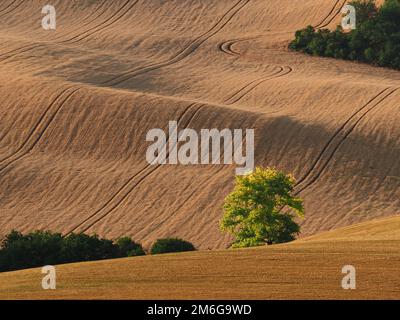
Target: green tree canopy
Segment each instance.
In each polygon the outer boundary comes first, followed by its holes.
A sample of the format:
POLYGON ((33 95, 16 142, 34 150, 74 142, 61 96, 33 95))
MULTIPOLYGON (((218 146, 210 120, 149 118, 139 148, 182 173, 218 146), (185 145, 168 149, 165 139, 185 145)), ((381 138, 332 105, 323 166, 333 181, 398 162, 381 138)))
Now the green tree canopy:
POLYGON ((300 232, 300 228, 297 223, 293 220, 296 215, 303 218, 304 214, 303 201, 299 198, 293 196, 293 192, 295 181, 293 177, 273 168, 262 168, 258 167, 252 173, 245 176, 237 176, 234 190, 226 197, 224 207, 224 215, 220 223, 221 230, 231 233, 236 238, 233 247, 247 247, 286 242, 294 240, 296 235, 300 232), (289 210, 281 210, 286 206, 289 210))
POLYGON ((295 38, 289 45, 290 49, 314 55, 348 60, 359 61, 379 66, 400 69, 400 0, 385 0, 384 4, 378 8, 373 0, 355 0, 348 3, 355 7, 356 11, 356 29, 349 31, 344 31, 340 25, 333 31, 328 29, 316 30, 312 26, 299 30, 295 34, 295 38))

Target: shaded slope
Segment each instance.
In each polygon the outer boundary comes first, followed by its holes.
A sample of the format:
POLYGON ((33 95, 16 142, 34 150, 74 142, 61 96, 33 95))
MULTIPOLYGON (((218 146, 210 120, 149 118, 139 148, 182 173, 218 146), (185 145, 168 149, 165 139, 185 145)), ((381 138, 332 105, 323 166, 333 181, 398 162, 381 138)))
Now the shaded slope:
POLYGON ((300 6, 293 6, 293 0, 275 1, 186 1, 184 6, 178 1, 157 2, 140 0, 96 1, 53 1, 59 16, 57 33, 41 30, 37 17, 45 1, 28 1, 4 2, 0 8, 0 37, 3 43, 0 52, 0 235, 15 229, 23 231, 41 228, 67 233, 73 231, 95 232, 108 237, 130 235, 147 246, 159 237, 180 236, 193 242, 201 249, 226 247, 232 239, 221 234, 218 227, 223 199, 233 186, 234 166, 148 166, 145 160, 147 131, 155 127, 166 129, 169 120, 180 120, 180 128, 254 128, 256 132, 256 165, 272 165, 293 173, 299 180, 297 190, 305 200, 307 216, 302 223, 303 236, 375 218, 399 214, 400 206, 399 123, 400 73, 347 62, 307 57, 289 52, 285 48, 294 31, 308 24, 335 26, 340 1, 307 0, 300 6))

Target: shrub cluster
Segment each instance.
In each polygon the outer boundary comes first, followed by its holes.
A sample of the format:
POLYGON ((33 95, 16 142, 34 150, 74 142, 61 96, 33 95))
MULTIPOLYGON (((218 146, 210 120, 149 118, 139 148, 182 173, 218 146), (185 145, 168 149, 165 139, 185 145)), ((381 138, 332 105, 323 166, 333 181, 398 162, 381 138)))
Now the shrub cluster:
MULTIPOLYGON (((58 233, 53 233, 49 231, 37 231, 24 235, 18 231, 13 231, 6 236, 0 245, 0 272, 31 268, 47 265, 52 265, 77 262, 119 258, 145 255, 145 252, 140 244, 135 242, 129 237, 123 237, 116 240, 116 241, 100 238, 96 235, 76 234, 73 233, 65 237, 58 233)), ((194 246, 190 243, 181 239, 171 238, 166 239, 160 239, 155 242, 151 249, 151 253, 155 254, 171 252, 178 252, 195 250, 194 246)))
POLYGON ((168 238, 164 239, 160 239, 156 241, 153 245, 151 249, 151 254, 156 254, 171 253, 175 252, 194 251, 196 250, 194 246, 189 242, 176 238, 168 238))
POLYGON ((0 253, 0 272, 36 267, 40 266, 76 262, 109 259, 131 256, 135 256, 144 255, 145 253, 141 245, 133 241, 127 237, 122 238, 114 242, 110 240, 100 238, 96 235, 91 236, 84 234, 71 234, 65 237, 58 233, 53 233, 49 231, 37 231, 24 235, 18 231, 13 231, 5 237, 1 244, 0 253))
POLYGON ((357 0, 350 3, 356 8, 357 24, 356 29, 345 33, 340 25, 334 32, 327 29, 316 30, 311 26, 296 32, 294 40, 290 43, 289 48, 298 51, 313 55, 363 62, 379 66, 400 69, 400 0, 385 0, 384 4, 378 9, 373 0, 357 0))

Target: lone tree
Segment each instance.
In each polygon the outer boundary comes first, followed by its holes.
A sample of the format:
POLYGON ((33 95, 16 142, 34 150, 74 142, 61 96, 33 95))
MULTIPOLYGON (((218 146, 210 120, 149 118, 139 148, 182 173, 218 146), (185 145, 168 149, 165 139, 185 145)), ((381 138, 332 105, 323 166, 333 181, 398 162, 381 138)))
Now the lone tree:
POLYGON ((295 179, 291 176, 272 168, 261 168, 257 167, 251 174, 236 177, 236 184, 234 190, 226 197, 224 207, 224 215, 220 223, 221 230, 231 233, 236 237, 232 246, 233 248, 257 246, 267 244, 273 244, 286 242, 294 240, 296 235, 300 232, 300 226, 293 220, 296 214, 300 217, 304 216, 303 200, 292 195, 295 183, 295 179), (282 210, 287 207, 290 210, 282 210))

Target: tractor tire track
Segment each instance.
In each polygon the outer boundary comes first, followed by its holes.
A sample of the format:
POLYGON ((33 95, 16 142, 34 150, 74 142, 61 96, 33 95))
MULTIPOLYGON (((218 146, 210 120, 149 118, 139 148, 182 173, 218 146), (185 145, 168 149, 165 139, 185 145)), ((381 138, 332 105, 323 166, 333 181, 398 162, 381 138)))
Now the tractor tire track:
POLYGON ((343 7, 346 4, 347 0, 342 1, 342 4, 340 1, 342 0, 338 0, 335 4, 331 11, 325 19, 320 23, 315 26, 314 25, 314 29, 322 29, 326 27, 340 14, 343 7), (335 12, 334 15, 332 17, 331 15, 334 11, 335 12), (339 3, 339 8, 337 9, 337 6, 339 3), (336 13, 335 10, 336 8, 337 10, 336 9, 336 13))
POLYGON ((44 118, 49 112, 49 111, 57 101, 71 88, 67 88, 63 90, 51 101, 51 102, 46 109, 41 115, 34 126, 33 126, 29 132, 27 137, 24 139, 23 143, 19 146, 17 150, 16 150, 10 155, 0 160, 0 165, 6 160, 12 156, 13 154, 18 152, 26 145, 33 135, 34 133, 40 125, 44 118))
POLYGON ((244 97, 247 95, 257 87, 263 83, 269 80, 277 78, 282 77, 292 72, 293 70, 292 68, 288 66, 283 66, 285 67, 279 67, 279 71, 275 73, 261 78, 253 81, 248 84, 240 89, 230 97, 229 98, 225 100, 225 104, 230 105, 231 105, 238 102, 244 97))
MULTIPOLYGON (((331 18, 331 16, 335 11, 335 10, 342 0, 336 0, 335 4, 334 5, 331 9, 329 13, 323 18, 323 20, 314 26, 312 27, 315 29, 319 29, 323 28, 327 26, 340 14, 341 10, 347 1, 348 0, 344 0, 339 9, 331 18), (325 21, 328 20, 327 22, 325 21)), ((238 39, 228 40, 223 42, 218 45, 218 49, 222 52, 233 56, 240 56, 240 53, 232 49, 235 44, 244 41, 254 39, 252 38, 242 38, 238 39)))
POLYGON ((6 12, 3 11, 6 11, 9 7, 10 9, 10 6, 14 4, 17 1, 12 2, 9 6, 2 10, 0 13, 3 13, 0 16, 0 18, 5 16, 10 13, 14 11, 21 6, 24 2, 24 0, 20 0, 22 1, 20 3, 16 3, 18 4, 10 10, 6 12))
POLYGON ((220 51, 229 55, 236 56, 240 56, 240 53, 233 50, 233 46, 238 43, 258 38, 259 37, 246 37, 248 38, 243 38, 228 40, 223 42, 218 45, 218 48, 220 51))
MULTIPOLYGON (((152 164, 147 164, 141 169, 127 180, 111 198, 100 208, 73 228, 69 230, 66 234, 67 235, 80 229, 79 232, 85 232, 89 229, 95 224, 113 212, 131 193, 134 189, 159 168, 163 165, 158 165, 154 166, 154 168, 152 164), (136 178, 143 173, 144 175, 135 183, 136 178), (102 215, 102 211, 105 211, 102 215), (100 213, 101 215, 97 217, 100 213), (83 225, 87 224, 86 226, 83 225), (84 226, 83 228, 80 227, 84 226)), ((179 126, 185 116, 192 108, 196 106, 196 103, 192 103, 187 107, 185 109, 179 117, 177 121, 179 126)), ((201 104, 200 107, 192 114, 190 118, 191 120, 203 106, 201 104)), ((168 146, 170 141, 170 137, 168 135, 165 146, 168 146)), ((169 155, 168 150, 166 157, 168 158, 169 155)), ((188 124, 190 124, 190 119, 188 124)))
MULTIPOLYGON (((55 42, 55 44, 64 44, 69 42, 73 39, 79 38, 86 32, 92 31, 92 33, 86 35, 82 38, 70 43, 76 43, 99 31, 100 31, 111 25, 115 23, 128 13, 137 3, 139 0, 135 1, 128 9, 128 10, 124 12, 122 16, 119 17, 115 20, 108 24, 104 26, 103 24, 107 23, 127 5, 128 5, 131 0, 128 0, 119 10, 106 20, 102 22, 96 26, 79 34, 72 37, 72 38, 61 41, 55 42), (92 30, 99 27, 100 25, 101 29, 92 30)), ((10 59, 17 55, 28 52, 35 49, 42 47, 44 48, 46 46, 43 44, 27 45, 13 50, 5 53, 0 54, 0 58, 4 56, 9 54, 13 54, 12 56, 8 56, 4 59, 0 59, 0 62, 10 59)), ((86 26, 92 22, 104 13, 103 12, 89 22, 86 23, 86 26)), ((54 40, 60 39, 66 35, 64 35, 54 40)), ((106 0, 102 3, 104 4, 108 1, 106 0)))
MULTIPOLYGON (((144 229, 140 232, 134 235, 139 239, 144 239, 150 235, 152 233, 158 229, 169 220, 184 207, 193 196, 201 190, 208 184, 208 180, 206 178, 202 183, 192 190, 184 199, 172 212, 167 215, 160 221, 155 225, 153 220, 152 225, 149 229, 147 229, 145 234, 143 236, 141 232, 144 232, 144 229)), ((221 165, 220 165, 215 174, 218 174, 225 167, 221 165)), ((188 215, 188 217, 183 221, 180 223, 183 225, 190 219, 190 215, 188 215)))
POLYGON ((35 147, 49 127, 52 122, 61 109, 70 98, 80 89, 71 87, 66 89, 65 89, 53 100, 39 119, 36 124, 31 130, 27 137, 17 150, 10 155, 2 159, 0 163, 0 172, 4 171, 8 167, 26 155, 35 147))
POLYGON ((241 41, 244 41, 244 39, 236 39, 234 40, 230 40, 223 42, 218 45, 219 50, 229 55, 236 56, 240 56, 240 54, 232 49, 232 46, 237 43, 241 41))
MULTIPOLYGON (((143 236, 142 239, 144 239, 166 222, 176 213, 188 202, 188 200, 192 198, 192 196, 198 192, 198 190, 201 190, 204 185, 208 183, 208 180, 205 180, 201 185, 194 189, 176 209, 169 215, 160 222, 143 236)), ((216 175, 220 173, 224 168, 224 166, 220 164, 218 170, 214 173, 216 175)), ((182 222, 183 226, 190 218, 190 216, 187 216, 185 220, 183 221, 182 222)), ((245 145, 246 143, 246 136, 242 144, 245 145)), ((140 231, 136 236, 140 237, 140 231)), ((214 166, 218 165, 218 164, 213 164, 213 167, 214 166)), ((220 159, 220 163, 221 163, 221 157, 220 159)))
POLYGON ((76 32, 77 31, 81 31, 81 29, 89 25, 94 22, 98 19, 106 12, 107 8, 107 6, 104 11, 99 12, 105 5, 110 0, 103 0, 97 8, 83 19, 83 21, 84 21, 91 18, 91 17, 95 17, 89 21, 87 21, 78 27, 74 29, 67 32, 67 34, 61 35, 58 37, 54 38, 54 40, 59 40, 63 38, 64 37, 76 32))
POLYGON ((329 18, 334 11, 335 11, 336 7, 340 2, 342 0, 336 0, 335 4, 334 5, 331 9, 329 13, 317 24, 314 26, 312 27, 316 29, 320 26, 324 24, 327 19, 329 19, 329 18))
POLYGON ((302 183, 315 168, 318 162, 322 157, 325 151, 335 138, 339 135, 341 131, 343 131, 347 124, 350 123, 353 118, 360 112, 366 108, 382 95, 386 93, 390 88, 388 87, 381 91, 376 95, 374 96, 365 104, 355 112, 340 126, 330 138, 317 157, 314 161, 311 167, 301 179, 297 181, 297 182, 296 186, 302 183))
POLYGON ((6 10, 16 2, 19 0, 13 0, 7 5, 5 6, 7 7, 5 7, 1 9, 0 8, 0 13, 4 12, 6 10))
MULTIPOLYGON (((139 181, 132 186, 129 186, 129 188, 122 197, 116 204, 112 206, 110 210, 106 212, 92 222, 86 227, 79 232, 85 232, 97 223, 113 212, 124 200, 128 198, 132 191, 141 184, 144 180, 150 176, 163 165, 156 166, 148 172, 144 171, 153 165, 148 164, 141 172, 145 172, 143 177, 139 179, 139 181)), ((186 109, 182 114, 178 121, 178 124, 191 108, 196 105, 195 103, 190 105, 186 109)), ((191 116, 189 121, 186 127, 190 124, 192 119, 195 117, 198 112, 203 106, 202 104, 191 116)), ((168 145, 169 143, 169 136, 165 144, 168 145)), ((127 186, 132 180, 126 183, 127 186)), ((167 151, 167 159, 169 155, 167 151)), ((95 217, 95 215, 92 216, 95 217)))
POLYGON ((335 133, 324 147, 306 174, 296 183, 295 190, 295 195, 297 195, 315 183, 325 170, 328 165, 333 158, 339 148, 360 122, 363 119, 373 110, 384 101, 395 93, 400 88, 389 88, 391 87, 385 89, 375 96, 349 118, 335 133))
POLYGON ((223 29, 234 17, 237 13, 247 5, 251 0, 239 0, 236 4, 223 15, 212 28, 198 37, 194 40, 187 46, 171 58, 161 62, 152 64, 127 71, 102 83, 103 85, 116 86, 137 76, 142 74, 162 68, 176 63, 181 61, 190 55, 198 49, 203 43, 223 29))
POLYGON ((1 54, 0 55, 0 62, 7 61, 5 60, 11 59, 16 56, 23 53, 28 52, 34 49, 42 47, 44 45, 38 44, 36 45, 29 45, 21 47, 5 53, 1 54), (4 57, 6 58, 3 58, 4 57))
POLYGON ((60 42, 61 43, 77 43, 82 40, 83 40, 96 33, 103 30, 108 27, 114 24, 120 20, 129 13, 132 8, 137 4, 139 0, 134 1, 124 12, 124 10, 129 4, 132 0, 127 0, 124 4, 123 6, 107 19, 101 23, 94 27, 87 30, 82 33, 71 38, 60 42))

